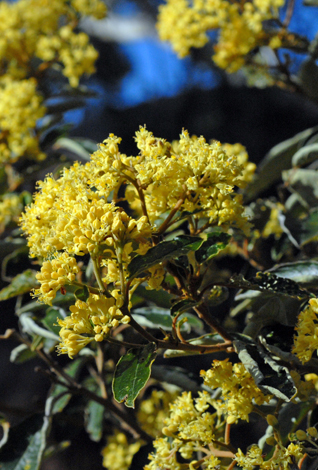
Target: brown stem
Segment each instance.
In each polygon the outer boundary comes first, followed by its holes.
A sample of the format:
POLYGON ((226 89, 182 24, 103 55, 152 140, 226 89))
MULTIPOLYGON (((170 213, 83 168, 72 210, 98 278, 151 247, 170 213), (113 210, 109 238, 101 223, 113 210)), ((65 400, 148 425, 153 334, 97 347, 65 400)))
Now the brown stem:
POLYGON ((298 464, 298 468, 301 470, 302 466, 304 462, 304 461, 308 455, 306 452, 303 457, 299 460, 298 464))
POLYGON ((147 217, 148 222, 150 222, 145 201, 143 190, 142 188, 139 180, 136 180, 137 185, 135 186, 138 192, 138 193, 141 203, 143 215, 147 217))
POLYGON ((130 320, 129 324, 141 335, 149 342, 152 342, 157 343, 158 340, 147 331, 138 324, 132 317, 129 311, 125 309, 122 308, 123 313, 130 316, 130 320))
POLYGON ((72 280, 71 285, 77 286, 81 288, 85 288, 86 287, 90 293, 95 294, 100 294, 100 289, 95 288, 87 285, 87 284, 75 281, 73 281, 72 280))
POLYGON ((289 0, 288 4, 285 18, 283 22, 283 26, 284 28, 288 28, 289 25, 293 14, 295 4, 295 0, 289 0))
POLYGON ((173 218, 176 213, 180 208, 184 202, 184 201, 187 194, 186 192, 177 202, 173 209, 170 212, 170 213, 163 223, 161 225, 155 235, 157 237, 164 233, 167 228, 168 228, 169 224, 173 218))
POLYGON ((144 346, 144 344, 132 343, 124 341, 117 340, 114 338, 110 336, 107 339, 108 342, 114 344, 118 346, 122 346, 128 348, 140 348, 144 346))
POLYGON ((77 383, 77 387, 72 388, 73 393, 77 393, 82 395, 89 399, 101 404, 117 417, 121 421, 125 424, 130 431, 134 437, 138 437, 144 440, 145 442, 150 443, 153 441, 153 438, 140 428, 135 419, 131 419, 131 417, 115 406, 109 398, 104 398, 100 397, 94 393, 78 384, 77 383))
POLYGON ((226 470, 232 470, 235 466, 237 462, 235 461, 237 460, 233 460, 233 462, 228 466, 226 470))
POLYGON ((230 444, 230 433, 231 425, 230 423, 226 423, 225 430, 224 440, 226 445, 230 444))
POLYGON ((97 371, 98 371, 97 377, 99 384, 101 392, 101 396, 106 399, 108 398, 107 389, 106 384, 104 378, 104 368, 105 362, 104 351, 100 343, 97 343, 97 355, 95 360, 96 362, 97 371))
POLYGON ((181 294, 180 290, 175 287, 168 284, 167 282, 163 281, 161 285, 162 288, 169 293, 173 295, 180 296, 181 294))
POLYGON ((210 346, 202 345, 193 345, 187 342, 185 343, 180 343, 174 342, 167 340, 160 340, 156 338, 143 328, 132 318, 130 314, 127 309, 126 314, 130 315, 130 320, 129 324, 149 342, 154 342, 157 346, 158 349, 162 349, 166 350, 169 349, 185 351, 197 352, 201 354, 205 354, 210 353, 217 352, 231 348, 232 341, 228 339, 223 343, 219 343, 215 345, 210 346))
POLYGON ((126 179, 135 187, 138 193, 142 208, 143 215, 147 217, 148 222, 150 222, 146 206, 144 195, 143 191, 142 186, 139 179, 137 179, 135 180, 124 173, 126 179))
POLYGON ((201 318, 219 334, 228 344, 229 346, 232 342, 232 338, 230 334, 221 326, 217 320, 210 315, 204 304, 192 308, 196 311, 196 312, 200 318, 201 318))
MULTIPOLYGON (((236 450, 231 444, 227 444, 224 442, 223 442, 213 439, 213 444, 215 444, 221 447, 223 447, 227 449, 230 452, 234 454, 236 450)), ((214 448, 212 444, 212 447, 210 444, 209 448, 214 448)))

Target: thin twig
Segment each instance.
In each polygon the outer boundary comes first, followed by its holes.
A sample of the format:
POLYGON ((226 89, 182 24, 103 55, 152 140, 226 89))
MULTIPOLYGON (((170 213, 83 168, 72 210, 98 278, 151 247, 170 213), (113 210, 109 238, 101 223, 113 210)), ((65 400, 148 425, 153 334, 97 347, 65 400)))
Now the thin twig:
POLYGON ((295 0, 289 0, 287 7, 286 15, 285 18, 283 22, 283 27, 287 29, 290 23, 294 10, 295 4, 295 0))
POLYGON ((232 342, 232 338, 230 334, 220 325, 216 319, 212 317, 204 306, 204 304, 200 305, 192 308, 196 311, 196 312, 200 318, 201 318, 219 334, 228 344, 229 346, 232 342))

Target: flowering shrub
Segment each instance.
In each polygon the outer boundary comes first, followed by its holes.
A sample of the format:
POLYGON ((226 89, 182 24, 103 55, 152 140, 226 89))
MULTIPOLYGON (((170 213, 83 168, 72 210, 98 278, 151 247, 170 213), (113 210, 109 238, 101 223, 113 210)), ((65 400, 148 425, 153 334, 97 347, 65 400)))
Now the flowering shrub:
POLYGON ((308 91, 305 83, 301 84, 291 73, 292 59, 287 52, 295 51, 301 54, 311 52, 300 73, 302 80, 306 80, 316 69, 314 65, 309 72, 310 65, 317 59, 317 44, 311 47, 309 41, 301 35, 289 29, 294 4, 290 3, 283 19, 279 9, 286 3, 282 0, 249 1, 207 0, 167 0, 164 4, 160 5, 157 27, 161 39, 170 42, 175 52, 182 58, 189 54, 191 48, 201 48, 211 41, 211 32, 217 30, 217 38, 212 59, 216 65, 230 73, 238 72, 241 68, 251 84, 255 84, 263 87, 274 84, 296 90, 299 85, 308 91), (280 49, 284 49, 284 59, 280 53, 280 49))
MULTIPOLYGON (((47 365, 44 371, 52 383, 40 421, 37 414, 27 420, 27 439, 17 443, 17 437, 25 433, 25 421, 11 424, 5 418, 1 421, 0 468, 38 470, 50 453, 61 451, 69 443, 52 437, 60 419, 63 423, 63 436, 73 436, 71 413, 82 414, 85 430, 99 446, 100 462, 109 470, 143 468, 147 470, 295 470, 311 468, 310 458, 317 459, 318 317, 318 280, 317 246, 318 220, 316 129, 309 129, 271 149, 257 171, 243 145, 208 141, 202 136, 192 136, 183 128, 178 140, 170 142, 141 125, 136 131, 134 156, 121 153, 121 138, 112 134, 95 147, 88 141, 90 153, 74 139, 56 139, 49 149, 52 154, 62 145, 70 145, 78 158, 38 180, 34 197, 22 189, 23 175, 14 166, 22 156, 29 159, 32 174, 32 160, 45 161, 45 137, 66 110, 89 91, 78 84, 83 74, 93 72, 97 54, 85 33, 77 31, 81 15, 105 16, 105 7, 101 1, 74 0, 53 2, 21 0, 15 3, 0 3, 0 13, 7 22, 0 43, 1 68, 0 87, 0 123, 4 189, 0 202, 0 232, 6 234, 2 245, 12 251, 2 259, 2 272, 9 285, 0 290, 0 300, 18 297, 15 312, 19 317, 19 329, 8 329, 0 338, 20 342, 11 353, 11 361, 21 363, 37 356, 47 365), (63 102, 55 112, 45 81, 57 76, 63 102), (11 263, 27 253, 29 268, 10 278, 11 263), (242 424, 252 431, 242 437, 242 424), (180 368, 179 357, 185 359, 187 368, 180 368), (147 446, 147 459, 138 465, 147 446)), ((279 24, 280 2, 221 2, 177 0, 160 7, 159 26, 161 38, 170 40, 180 55, 207 43, 209 29, 219 29, 214 61, 230 72, 251 64, 251 53, 258 47, 287 47, 301 40, 287 32, 287 24, 279 24), (274 20, 275 29, 267 29, 267 21, 274 20)), ((314 58, 315 41, 307 49, 314 58)), ((292 85, 287 73, 284 84, 292 85)))

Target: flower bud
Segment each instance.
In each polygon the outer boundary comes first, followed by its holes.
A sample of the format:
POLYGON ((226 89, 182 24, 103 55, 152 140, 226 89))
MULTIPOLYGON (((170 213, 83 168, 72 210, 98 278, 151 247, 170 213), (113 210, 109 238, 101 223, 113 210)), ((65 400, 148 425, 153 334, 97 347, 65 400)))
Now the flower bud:
POLYGON ((274 415, 270 414, 266 416, 267 423, 271 426, 276 427, 278 425, 278 421, 276 417, 274 415))
POLYGON ((302 430, 297 430, 296 433, 295 433, 298 440, 301 441, 307 440, 307 436, 308 437, 306 432, 302 430))
POLYGON ((266 439, 266 444, 270 446, 274 446, 276 445, 276 441, 274 437, 275 436, 271 436, 266 439))
POLYGON ((318 432, 316 428, 315 427, 311 427, 307 429, 307 432, 311 437, 316 438, 318 434, 318 432))

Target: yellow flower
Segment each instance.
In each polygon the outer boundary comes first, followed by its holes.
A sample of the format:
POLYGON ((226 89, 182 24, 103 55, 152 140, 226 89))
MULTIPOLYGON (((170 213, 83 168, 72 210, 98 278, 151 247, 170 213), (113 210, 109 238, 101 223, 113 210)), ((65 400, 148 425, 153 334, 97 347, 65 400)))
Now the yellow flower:
POLYGON ((173 0, 167 0, 165 5, 160 6, 157 26, 160 38, 171 43, 173 48, 181 58, 189 54, 189 50, 193 47, 199 48, 204 46, 209 40, 208 31, 215 29, 219 30, 218 40, 215 46, 214 62, 220 67, 225 69, 229 72, 235 72, 245 64, 247 55, 254 49, 259 46, 267 45, 274 48, 280 47, 277 35, 265 32, 263 28, 263 21, 278 17, 278 10, 283 4, 284 0, 254 0, 250 2, 231 2, 227 0, 173 0))
POLYGON ((41 272, 36 275, 37 280, 41 283, 41 288, 34 290, 34 295, 38 296, 38 300, 48 304, 52 306, 52 301, 55 297, 58 290, 66 284, 71 284, 75 280, 75 276, 80 270, 74 257, 71 256, 66 253, 58 254, 56 252, 56 257, 51 260, 44 261, 41 268, 41 272))
POLYGON ((154 442, 155 453, 149 456, 150 462, 145 468, 145 470, 163 469, 176 470, 182 470, 178 460, 178 453, 183 458, 191 460, 190 467, 195 468, 195 458, 197 451, 201 452, 203 447, 207 447, 208 451, 202 468, 207 469, 211 469, 215 466, 219 465, 220 461, 213 455, 211 455, 211 446, 215 446, 214 441, 220 438, 223 431, 222 427, 218 422, 218 428, 214 427, 216 415, 206 411, 209 406, 213 404, 213 400, 207 392, 199 392, 199 397, 193 400, 190 392, 183 392, 170 406, 170 414, 165 420, 165 426, 162 431, 166 438, 158 437, 154 442))
POLYGON ((222 361, 213 360, 212 368, 207 371, 201 371, 201 375, 204 379, 204 384, 213 389, 222 388, 222 398, 213 401, 213 405, 221 415, 225 415, 228 423, 235 423, 240 419, 248 421, 249 415, 253 409, 253 401, 258 405, 269 402, 271 395, 265 396, 255 384, 254 380, 241 362, 233 365, 226 359, 222 361))
POLYGON ((22 209, 22 205, 21 198, 16 194, 6 194, 1 198, 0 207, 0 235, 4 231, 6 226, 11 222, 18 222, 22 209))
POLYGON ((22 156, 27 155, 32 158, 40 159, 44 159, 44 154, 40 151, 38 138, 35 131, 37 120, 41 118, 45 113, 46 109, 42 104, 42 97, 36 92, 37 81, 32 78, 24 80, 13 80, 6 75, 0 78, 0 127, 1 131, 0 140, 1 150, 0 163, 13 162, 22 156))
POLYGON ((102 449, 103 462, 103 466, 109 470, 128 470, 130 466, 133 457, 138 451, 141 446, 141 440, 137 441, 129 445, 127 438, 125 434, 121 432, 115 431, 114 435, 108 437, 106 446, 102 449))
POLYGON ((247 452, 246 455, 239 449, 235 456, 236 464, 246 470, 253 470, 257 465, 260 470, 290 470, 290 467, 293 462, 292 457, 296 458, 296 462, 303 457, 303 453, 299 445, 292 443, 286 448, 277 444, 272 458, 266 461, 264 461, 261 449, 255 444, 252 445, 247 452))
POLYGON ((317 316, 318 312, 318 298, 314 298, 309 300, 309 304, 305 309, 300 312, 298 319, 298 324, 296 328, 297 334, 294 339, 294 346, 292 351, 298 358, 302 363, 308 362, 311 358, 314 351, 318 349, 318 320, 317 316))
MULTIPOLYGON (((220 143, 216 141, 208 144, 203 137, 190 137, 187 131, 183 131, 178 142, 172 145, 161 139, 156 138, 142 126, 136 134, 137 145, 140 150, 140 156, 130 159, 130 166, 134 171, 134 178, 139 181, 144 191, 145 204, 149 218, 153 222, 168 211, 173 209, 178 203, 181 211, 200 211, 193 217, 198 218, 206 217, 211 224, 236 226, 244 231, 248 231, 249 227, 240 196, 233 193, 234 186, 243 187, 245 183, 242 178, 243 166, 239 163, 235 155, 230 156, 225 153, 220 143)), ((126 194, 129 203, 133 203, 138 195, 129 184, 126 194)))
POLYGON ((62 341, 58 347, 59 354, 68 354, 71 358, 90 342, 94 340, 98 342, 103 341, 109 334, 112 328, 116 328, 120 323, 127 324, 130 320, 129 316, 123 314, 120 310, 116 301, 113 297, 109 298, 102 295, 91 294, 86 302, 79 300, 74 305, 70 307, 71 315, 62 320, 58 319, 58 323, 61 327, 60 334, 62 341))
POLYGON ((21 79, 29 76, 32 69, 30 62, 36 58, 62 65, 62 72, 69 80, 72 86, 77 86, 79 78, 85 73, 91 73, 95 70, 93 64, 97 57, 97 52, 88 42, 87 36, 83 33, 75 33, 74 30, 77 26, 81 16, 86 14, 101 18, 106 14, 106 7, 101 0, 90 1, 86 0, 74 0, 70 2, 63 0, 21 0, 12 3, 0 2, 0 60, 7 73, 12 77, 21 79))
POLYGON ((168 417, 169 413, 169 406, 173 400, 177 398, 179 392, 171 392, 164 390, 156 390, 156 389, 152 391, 151 396, 147 399, 141 401, 137 414, 138 421, 143 429, 149 434, 155 437, 162 434, 162 429, 164 424, 164 420, 168 417))

